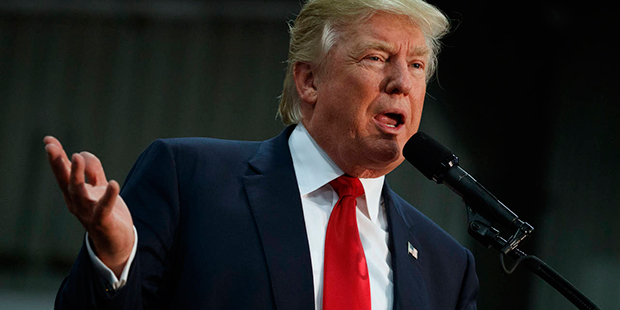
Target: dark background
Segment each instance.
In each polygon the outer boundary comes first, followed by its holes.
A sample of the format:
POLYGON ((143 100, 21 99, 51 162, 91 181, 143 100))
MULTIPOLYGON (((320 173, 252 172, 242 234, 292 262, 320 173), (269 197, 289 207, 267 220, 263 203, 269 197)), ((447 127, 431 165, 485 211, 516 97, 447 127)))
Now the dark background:
MULTIPOLYGON (((0 146, 0 212, 0 309, 51 309, 53 297, 81 245, 84 230, 67 212, 46 161, 41 138, 50 133, 60 138, 69 153, 88 149, 102 158, 108 177, 122 181, 140 152, 155 138, 179 136, 205 136, 234 139, 262 140, 274 136, 284 128, 275 115, 284 72, 288 46, 287 23, 300 9, 299 1, 91 1, 0 1, 0 146)), ((620 232, 618 143, 620 134, 618 98, 617 24, 611 5, 596 3, 469 1, 433 1, 452 19, 452 33, 445 38, 437 77, 429 86, 421 129, 451 147, 460 158, 461 165, 537 231, 521 248, 542 258, 604 309, 620 309, 620 232)), ((405 163, 387 177, 392 187, 474 252, 481 284, 480 310, 511 309, 575 309, 547 284, 520 267, 512 276, 502 274, 496 252, 482 247, 466 234, 466 212, 460 199, 443 186, 435 185, 405 163)))

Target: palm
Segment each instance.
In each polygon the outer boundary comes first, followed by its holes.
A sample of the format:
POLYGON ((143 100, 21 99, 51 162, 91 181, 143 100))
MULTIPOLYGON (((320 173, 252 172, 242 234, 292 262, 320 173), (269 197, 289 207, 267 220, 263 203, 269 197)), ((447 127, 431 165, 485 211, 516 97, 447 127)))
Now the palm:
POLYGON ((103 197, 110 183, 106 182, 103 184, 94 186, 88 183, 84 184, 84 191, 86 194, 82 213, 73 213, 91 235, 96 234, 100 232, 103 236, 107 236, 106 238, 111 247, 115 248, 119 247, 130 246, 129 244, 124 245, 122 241, 114 241, 123 239, 120 235, 132 233, 133 225, 132 218, 128 208, 120 196, 116 196, 109 213, 96 212, 100 208, 105 208, 105 206, 101 206, 103 197))

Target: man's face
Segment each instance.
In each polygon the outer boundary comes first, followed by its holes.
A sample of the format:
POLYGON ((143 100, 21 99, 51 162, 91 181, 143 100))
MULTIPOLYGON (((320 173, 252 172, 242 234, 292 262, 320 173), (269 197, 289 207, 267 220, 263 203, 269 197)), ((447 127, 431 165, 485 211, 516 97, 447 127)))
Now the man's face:
POLYGON ((313 83, 316 90, 316 100, 302 103, 303 123, 311 135, 339 167, 352 176, 363 177, 376 177, 386 174, 398 166, 404 160, 402 149, 410 137, 417 132, 421 116, 426 88, 426 68, 428 64, 428 51, 422 31, 405 17, 396 15, 376 14, 363 24, 346 31, 328 54, 322 70, 315 71, 313 83))

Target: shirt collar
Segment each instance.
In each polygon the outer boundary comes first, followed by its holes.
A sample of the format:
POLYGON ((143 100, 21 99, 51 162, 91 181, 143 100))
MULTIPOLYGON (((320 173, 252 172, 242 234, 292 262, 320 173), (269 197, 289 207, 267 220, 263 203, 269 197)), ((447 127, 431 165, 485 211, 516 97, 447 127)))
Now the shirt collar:
MULTIPOLYGON (((303 197, 324 186, 332 180, 344 174, 344 173, 315 141, 310 135, 304 126, 300 123, 296 127, 290 136, 288 141, 300 193, 303 197)), ((373 222, 377 220, 381 198, 381 194, 385 176, 375 178, 359 178, 364 188, 366 201, 370 217, 373 222)))

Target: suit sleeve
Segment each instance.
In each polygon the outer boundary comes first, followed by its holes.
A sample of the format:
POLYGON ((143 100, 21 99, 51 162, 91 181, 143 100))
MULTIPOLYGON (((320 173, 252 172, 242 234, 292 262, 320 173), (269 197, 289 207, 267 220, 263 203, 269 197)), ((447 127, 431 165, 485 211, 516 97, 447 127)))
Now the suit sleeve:
POLYGON ((477 298, 479 290, 479 284, 475 268, 475 263, 474 258, 472 254, 468 249, 463 249, 466 253, 467 260, 467 264, 464 275, 459 296, 459 301, 458 310, 477 310, 477 298))
POLYGON ((124 184, 121 195, 128 206, 132 215, 132 219, 140 237, 137 252, 131 266, 126 285, 117 291, 113 290, 108 280, 101 276, 94 267, 85 247, 83 246, 69 274, 62 283, 56 298, 55 309, 130 309, 134 310, 163 308, 167 305, 171 290, 169 288, 172 283, 170 274, 174 253, 174 247, 180 212, 178 185, 173 149, 163 141, 159 140, 151 144, 141 155, 130 172, 124 184))

